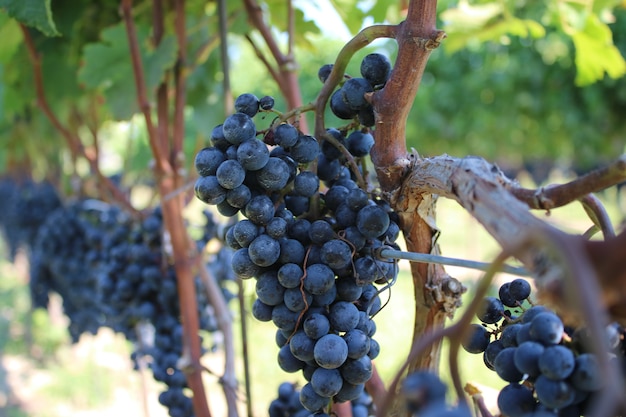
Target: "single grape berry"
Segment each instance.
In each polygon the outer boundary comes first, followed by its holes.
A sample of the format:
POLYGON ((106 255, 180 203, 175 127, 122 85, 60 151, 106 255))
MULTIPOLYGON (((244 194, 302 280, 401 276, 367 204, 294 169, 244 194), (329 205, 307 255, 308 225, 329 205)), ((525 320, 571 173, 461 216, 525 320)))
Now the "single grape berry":
POLYGON ((350 109, 357 112, 369 105, 365 98, 365 94, 373 91, 372 87, 368 81, 363 78, 351 78, 344 83, 340 90, 343 99, 350 109))
POLYGON ((531 290, 531 286, 526 280, 522 279, 516 279, 510 282, 509 289, 509 295, 518 301, 522 301, 526 299, 530 296, 531 290))
POLYGON ((268 111, 272 109, 274 107, 275 101, 273 97, 269 96, 263 96, 259 101, 259 105, 260 109, 264 111, 268 111))
POLYGON ((489 344, 490 338, 490 332, 486 328, 481 325, 477 324, 471 324, 469 332, 467 338, 463 341, 462 345, 465 350, 470 353, 479 353, 484 352, 489 344))
POLYGON ((259 109, 259 101, 257 97, 253 94, 249 93, 244 93, 237 97, 234 103, 235 110, 240 113, 246 114, 247 116, 252 117, 256 115, 259 109))
POLYGON ((360 66, 360 74, 374 87, 376 87, 384 85, 388 79, 391 71, 391 63, 387 57, 378 53, 373 53, 364 57, 360 66))
POLYGON ((494 324, 501 320, 504 315, 504 307, 502 302, 498 298, 489 296, 484 298, 482 302, 477 311, 476 315, 481 322, 488 324, 494 324))
POLYGON ((324 64, 318 71, 318 76, 319 80, 323 83, 325 83, 331 72, 333 68, 333 64, 324 64))

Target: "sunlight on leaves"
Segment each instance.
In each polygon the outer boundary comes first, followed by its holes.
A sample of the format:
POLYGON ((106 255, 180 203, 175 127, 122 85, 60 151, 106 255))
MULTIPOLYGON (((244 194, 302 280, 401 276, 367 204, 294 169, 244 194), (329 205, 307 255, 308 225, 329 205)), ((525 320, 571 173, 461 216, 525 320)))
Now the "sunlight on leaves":
POLYGON ((584 30, 573 33, 572 38, 575 46, 576 52, 575 60, 577 69, 576 84, 580 86, 591 84, 602 79, 606 73, 610 78, 618 78, 626 74, 626 62, 616 47, 613 43, 611 31, 608 26, 600 21, 597 15, 589 15, 585 24, 584 30))

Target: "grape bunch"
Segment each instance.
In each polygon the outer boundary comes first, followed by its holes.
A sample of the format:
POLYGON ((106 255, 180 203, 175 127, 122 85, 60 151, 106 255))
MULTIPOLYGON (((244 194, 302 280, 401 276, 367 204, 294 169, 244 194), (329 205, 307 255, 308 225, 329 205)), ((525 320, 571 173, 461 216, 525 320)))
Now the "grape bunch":
MULTIPOLYGON (((300 394, 301 390, 294 383, 284 382, 278 386, 278 396, 270 404, 268 412, 269 417, 308 417, 312 416, 310 411, 303 407, 300 401, 300 394)), ((351 400, 351 409, 353 417, 366 417, 374 415, 375 411, 372 397, 364 390, 358 398, 351 400)), ((314 415, 318 417, 328 416, 328 414, 321 412, 314 415)))
POLYGON ((423 417, 471 417, 472 414, 466 406, 460 405, 451 407, 447 405, 446 400, 447 387, 436 374, 424 370, 413 372, 407 375, 402 385, 401 394, 405 402, 407 410, 413 415, 423 417))
MULTIPOLYGON (((31 267, 31 293, 34 307, 47 308, 49 292, 56 292, 61 296, 64 310, 70 321, 69 330, 72 341, 77 342, 83 333, 95 334, 100 327, 108 327, 121 334, 135 346, 131 356, 137 368, 143 363, 151 369, 154 379, 165 384, 167 388, 159 396, 160 403, 167 407, 171 417, 193 417, 193 409, 181 358, 183 354, 182 333, 176 272, 169 258, 163 235, 163 220, 160 208, 153 209, 141 220, 133 219, 116 206, 93 200, 79 200, 61 207, 51 214, 39 229, 30 255, 31 267)), ((207 348, 212 350, 219 341, 217 320, 200 279, 195 278, 200 331, 206 336, 216 334, 212 341, 205 340, 203 345, 212 344, 207 348)), ((233 250, 222 248, 210 257, 208 267, 221 287, 236 278, 229 265, 233 250)), ((199 248, 217 236, 218 228, 211 214, 207 212, 205 225, 198 243, 199 248)), ((232 299, 234 295, 223 289, 226 300, 232 299)))
MULTIPOLYGON (((277 326, 278 365, 287 372, 302 371, 307 381, 298 394, 301 402, 308 411, 317 412, 327 407, 331 400, 341 402, 358 398, 372 374, 372 360, 379 354, 379 345, 372 337, 376 330, 372 317, 381 307, 378 285, 391 285, 399 272, 396 262, 377 257, 378 249, 386 245, 394 247, 399 231, 397 216, 386 202, 359 186, 357 180, 364 173, 349 170, 347 154, 356 159, 368 156, 375 139, 363 122, 346 137, 352 127, 327 130, 326 137, 316 138, 299 131, 296 126, 280 120, 259 131, 253 118, 256 114, 270 111, 253 94, 243 94, 235 100, 235 112, 212 130, 211 145, 199 151, 195 159, 195 167, 199 175, 194 188, 198 199, 217 208, 223 216, 243 215, 225 234, 225 243, 234 249, 232 268, 241 279, 255 279, 257 297, 252 308, 253 317, 261 321, 272 321, 277 326)), ((347 82, 337 90, 354 112, 366 109, 368 105, 351 99, 373 90, 370 81, 363 79, 371 87, 354 92, 347 82)), ((386 58, 378 60, 384 68, 377 78, 370 78, 378 86, 384 84, 388 75, 386 58)), ((370 57, 363 60, 368 76, 372 76, 370 57)))
MULTIPOLYGON (((469 336, 463 343, 464 348, 470 353, 482 353, 485 365, 509 384, 502 389, 498 397, 498 405, 502 413, 510 417, 543 416, 581 416, 588 412, 596 394, 603 386, 596 354, 592 353, 588 333, 584 327, 573 328, 566 326, 555 312, 542 305, 532 305, 527 301, 531 293, 531 285, 523 279, 516 279, 501 286, 497 297, 486 297, 476 315, 482 324, 473 324, 469 336)), ((606 327, 606 334, 609 344, 614 351, 605 353, 615 358, 624 354, 618 348, 624 344, 624 330, 614 322, 606 327)))
POLYGON ((53 185, 47 181, 37 182, 30 179, 18 179, 10 177, 0 178, 0 231, 8 244, 9 248, 9 259, 13 260, 19 248, 23 247, 28 250, 35 244, 37 231, 52 212, 61 206, 61 201, 57 192, 53 185))

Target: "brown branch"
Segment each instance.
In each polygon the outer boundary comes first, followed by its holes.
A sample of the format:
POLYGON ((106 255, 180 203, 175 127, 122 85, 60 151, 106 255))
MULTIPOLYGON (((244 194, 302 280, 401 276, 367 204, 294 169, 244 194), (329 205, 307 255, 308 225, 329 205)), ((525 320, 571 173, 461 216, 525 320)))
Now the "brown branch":
POLYGON ((615 237, 615 232, 609 216, 602 202, 593 194, 589 194, 579 199, 585 211, 598 229, 601 230, 605 239, 615 237))
POLYGON ((237 385, 235 362, 235 348, 231 314, 221 289, 218 285, 211 271, 204 265, 200 256, 197 256, 198 263, 197 267, 207 295, 210 304, 214 308, 218 326, 224 337, 224 354, 225 360, 224 369, 224 373, 220 380, 222 384, 227 404, 228 412, 228 417, 237 417, 237 385))
POLYGON ((534 190, 518 187, 516 182, 508 181, 508 187, 513 195, 534 209, 548 210, 566 205, 588 194, 600 191, 626 180, 626 154, 620 157, 613 163, 605 167, 590 172, 570 182, 565 184, 549 186, 534 190))
POLYGON ((384 88, 372 94, 372 103, 375 114, 376 126, 375 133, 376 141, 371 153, 382 190, 387 192, 397 188, 408 165, 405 140, 407 119, 424 72, 430 54, 445 37, 445 33, 436 29, 436 0, 414 0, 410 2, 406 20, 400 24, 396 38, 398 43, 398 55, 389 79, 384 88))
POLYGON ((125 24, 131 57, 134 78, 137 92, 137 99, 139 107, 144 116, 150 145, 155 161, 155 168, 158 175, 172 175, 172 168, 167 157, 166 151, 160 143, 158 133, 152 120, 151 107, 148 98, 146 88, 144 72, 136 30, 132 14, 132 0, 122 0, 120 7, 125 24))
MULTIPOLYGON (((162 199, 161 204, 165 228, 169 234, 172 245, 174 267, 176 274, 183 334, 184 355, 190 363, 186 370, 187 382, 193 393, 192 400, 195 415, 199 417, 210 417, 211 413, 209 409, 202 378, 203 367, 200 362, 202 351, 198 333, 199 322, 192 264, 195 246, 188 235, 183 216, 183 199, 181 194, 178 198, 162 199)), ((144 74, 136 31, 132 14, 132 0, 122 0, 121 7, 127 34, 139 106, 145 118, 150 145, 155 162, 159 193, 161 197, 172 194, 177 190, 180 179, 179 172, 173 169, 152 120, 151 110, 146 90, 144 74)), ((182 5, 177 5, 177 12, 182 5)))
POLYGON ((224 102, 223 100, 224 116, 228 115, 234 110, 234 104, 232 95, 230 75, 230 62, 228 52, 228 24, 226 12, 227 8, 226 0, 218 0, 218 15, 219 27, 220 49, 220 54, 223 77, 222 83, 223 87, 223 92, 224 102))
MULTIPOLYGON (((169 120, 169 98, 168 83, 169 75, 167 72, 164 79, 160 84, 157 89, 156 97, 157 101, 157 131, 159 148, 165 150, 169 148, 169 137, 170 133, 169 120)), ((153 21, 153 41, 155 48, 159 45, 164 35, 165 26, 164 21, 164 15, 163 0, 152 0, 153 7, 152 11, 153 21)))
MULTIPOLYGON (((89 164, 91 171, 95 174, 99 181, 111 194, 115 200, 133 215, 138 215, 138 211, 133 207, 128 198, 109 178, 102 174, 99 165, 96 153, 87 152, 79 136, 64 126, 51 108, 46 97, 44 86, 41 57, 37 52, 32 38, 27 27, 20 23, 20 25, 27 49, 29 58, 33 67, 33 72, 37 103, 53 126, 62 136, 71 152, 74 157, 81 156, 85 158, 89 164)), ((97 142, 94 136, 94 142, 97 148, 97 142)))
POLYGON ((187 55, 186 51, 187 47, 185 9, 185 0, 175 0, 174 4, 175 12, 175 30, 178 47, 178 58, 174 70, 175 95, 174 102, 173 141, 171 163, 176 171, 182 167, 184 162, 183 145, 185 137, 185 124, 184 113, 186 98, 187 59, 187 55))
MULTIPOLYGON (((301 91, 296 72, 297 66, 294 56, 283 54, 264 19, 262 9, 256 0, 243 0, 251 25, 259 31, 278 66, 279 79, 275 79, 281 92, 287 103, 288 109, 298 108, 303 104, 301 91)), ((308 132, 306 118, 301 118, 299 122, 300 131, 308 132)))

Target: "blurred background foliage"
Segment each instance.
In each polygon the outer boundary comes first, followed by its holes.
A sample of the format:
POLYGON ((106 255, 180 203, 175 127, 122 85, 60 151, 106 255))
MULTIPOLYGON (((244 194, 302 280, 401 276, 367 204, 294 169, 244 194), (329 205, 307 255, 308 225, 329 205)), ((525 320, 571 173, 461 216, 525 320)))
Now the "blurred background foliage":
MULTIPOLYGON (((622 1, 463 1, 440 0, 439 27, 447 31, 448 39, 432 55, 410 118, 407 145, 425 156, 447 153, 457 156, 472 154, 488 158, 511 170, 536 165, 556 165, 586 171, 624 152, 626 92, 626 62, 626 4, 622 1)), ((149 151, 138 112, 126 38, 118 10, 119 1, 41 0, 36 7, 24 11, 17 1, 0 0, 0 160, 0 172, 23 171, 40 178, 65 174, 88 175, 88 170, 66 153, 62 138, 38 108, 31 61, 17 20, 26 23, 41 61, 46 99, 60 120, 79 134, 86 147, 98 140, 104 173, 124 172, 132 180, 149 177, 149 151)), ((296 56, 304 103, 314 99, 321 85, 316 76, 319 66, 332 61, 348 36, 366 25, 379 22, 400 23, 407 1, 332 0, 316 2, 296 1, 296 56)), ((220 59, 216 1, 190 0, 186 2, 188 39, 188 119, 186 149, 188 159, 224 117, 223 68, 220 59)), ((258 34, 251 32, 242 3, 228 1, 228 14, 232 88, 233 95, 245 92, 275 96, 279 110, 285 106, 277 87, 256 55, 260 52, 268 55, 258 34), (244 36, 249 35, 258 49, 254 50, 244 36)), ((135 12, 149 88, 154 88, 175 64, 176 47, 168 14, 166 33, 159 46, 152 44, 150 1, 135 2, 135 12)), ((275 37, 286 45, 286 5, 284 1, 270 0, 261 3, 275 37)), ((357 75, 360 57, 376 49, 394 58, 395 43, 379 40, 356 56, 347 72, 357 75)))

